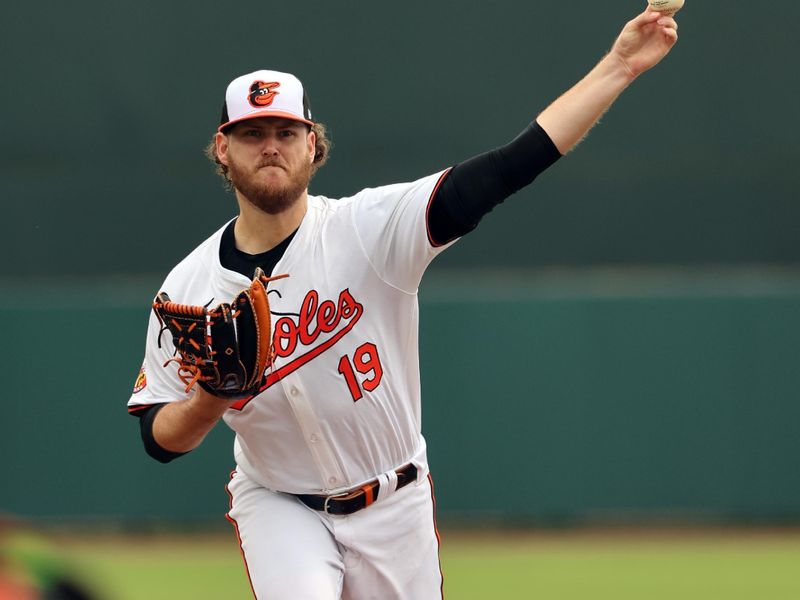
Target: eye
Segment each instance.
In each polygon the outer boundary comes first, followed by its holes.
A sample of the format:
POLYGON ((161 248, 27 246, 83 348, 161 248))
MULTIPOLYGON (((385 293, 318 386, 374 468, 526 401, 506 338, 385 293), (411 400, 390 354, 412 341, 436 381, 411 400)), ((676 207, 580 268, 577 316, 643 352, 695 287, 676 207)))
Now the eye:
POLYGON ((293 137, 296 135, 295 131, 294 131, 290 129, 283 129, 285 130, 280 130, 279 135, 284 138, 293 137))
POLYGON ((251 137, 259 137, 261 132, 259 130, 255 129, 249 129, 244 132, 245 137, 246 136, 251 137))

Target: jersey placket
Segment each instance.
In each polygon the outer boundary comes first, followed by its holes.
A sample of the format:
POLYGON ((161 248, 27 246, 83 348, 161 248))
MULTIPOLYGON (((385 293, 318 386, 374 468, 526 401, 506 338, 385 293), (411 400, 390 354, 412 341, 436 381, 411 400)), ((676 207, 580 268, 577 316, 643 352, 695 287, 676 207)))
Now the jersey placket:
POLYGON ((301 378, 295 374, 290 374, 282 379, 280 383, 302 432, 305 441, 314 460, 323 484, 323 491, 330 492, 342 487, 345 481, 345 476, 331 447, 322 432, 307 393, 302 385, 301 378))

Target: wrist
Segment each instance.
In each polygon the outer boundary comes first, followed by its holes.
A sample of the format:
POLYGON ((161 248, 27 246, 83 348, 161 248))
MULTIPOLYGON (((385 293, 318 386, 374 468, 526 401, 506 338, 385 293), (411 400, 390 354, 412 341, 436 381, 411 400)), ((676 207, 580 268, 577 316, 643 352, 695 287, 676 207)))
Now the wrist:
POLYGON ((623 82, 625 86, 629 85, 640 75, 634 71, 626 59, 616 48, 613 48, 601 61, 611 76, 616 78, 623 82))
POLYGON ((212 394, 199 385, 197 385, 192 396, 187 401, 193 413, 211 420, 217 420, 229 408, 233 400, 218 397, 212 394))

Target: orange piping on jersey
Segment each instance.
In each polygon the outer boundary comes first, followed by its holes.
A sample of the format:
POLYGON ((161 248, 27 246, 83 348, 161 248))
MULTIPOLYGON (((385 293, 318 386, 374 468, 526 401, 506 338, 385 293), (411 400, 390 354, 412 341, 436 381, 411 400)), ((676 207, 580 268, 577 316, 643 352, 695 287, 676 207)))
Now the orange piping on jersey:
MULTIPOLYGON (((229 513, 226 513, 225 517, 234 527, 241 555, 244 562, 246 572, 253 596, 257 600, 257 598, 250 574, 250 571, 242 544, 242 542, 239 530, 238 523, 231 517, 229 513)), ((229 512, 233 507, 233 498, 228 486, 226 484, 225 489, 229 497, 229 512)), ((231 472, 230 476, 231 480, 236 473, 235 470, 231 472)))
POLYGON ((449 242, 442 243, 436 242, 432 237, 430 230, 428 218, 429 216, 429 212, 432 201, 445 177, 446 177, 453 168, 449 168, 443 172, 430 195, 427 205, 425 218, 426 230, 428 240, 432 247, 437 248, 442 246, 449 242))
POLYGON ((429 472, 427 477, 428 479, 431 491, 431 496, 433 507, 433 523, 438 546, 437 551, 437 556, 439 560, 439 567, 441 583, 440 590, 441 598, 444 599, 444 595, 443 588, 444 580, 440 557, 441 539, 436 519, 436 502, 432 477, 429 472))

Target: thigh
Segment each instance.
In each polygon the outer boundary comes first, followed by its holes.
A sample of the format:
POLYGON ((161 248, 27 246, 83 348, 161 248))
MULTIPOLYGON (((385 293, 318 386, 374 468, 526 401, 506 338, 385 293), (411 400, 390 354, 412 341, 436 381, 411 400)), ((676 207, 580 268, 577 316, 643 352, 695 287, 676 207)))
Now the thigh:
POLYGON ((338 539, 345 545, 345 563, 346 569, 343 597, 348 600, 440 600, 442 596, 442 576, 439 560, 439 538, 435 521, 435 505, 431 480, 425 477, 420 483, 403 488, 384 502, 379 502, 334 524, 338 539))
POLYGON ((339 600, 341 593, 343 574, 342 552, 323 520, 292 496, 269 491, 255 483, 240 472, 235 472, 227 488, 231 497, 231 509, 227 516, 236 529, 250 582, 256 599, 283 600, 339 600))

